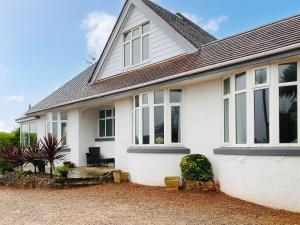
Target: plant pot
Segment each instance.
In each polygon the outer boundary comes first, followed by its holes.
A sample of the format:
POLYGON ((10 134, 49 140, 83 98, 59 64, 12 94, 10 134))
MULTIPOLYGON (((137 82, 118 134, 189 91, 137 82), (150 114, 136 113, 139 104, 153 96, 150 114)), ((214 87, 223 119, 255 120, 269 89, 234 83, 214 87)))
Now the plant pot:
POLYGON ((114 171, 113 174, 114 178, 114 182, 121 183, 128 182, 129 180, 129 173, 120 171, 114 171))
POLYGON ((197 189, 195 190, 208 191, 214 191, 218 189, 217 187, 217 183, 216 183, 213 181, 205 181, 207 182, 199 181, 185 180, 185 187, 190 190, 197 189))
POLYGON ((167 190, 171 191, 175 191, 179 189, 179 184, 180 178, 176 176, 174 177, 167 177, 164 179, 165 185, 167 190))

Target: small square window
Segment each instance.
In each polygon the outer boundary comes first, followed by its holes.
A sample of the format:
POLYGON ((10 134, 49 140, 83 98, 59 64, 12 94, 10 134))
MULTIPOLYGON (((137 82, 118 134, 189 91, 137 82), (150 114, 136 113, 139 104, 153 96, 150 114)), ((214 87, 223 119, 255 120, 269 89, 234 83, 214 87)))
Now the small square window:
POLYGON ((223 88, 224 88, 223 94, 226 95, 230 93, 230 78, 228 78, 224 80, 223 88))
POLYGON ((105 110, 100 110, 99 115, 100 120, 101 119, 105 119, 105 110))
POLYGON ((58 115, 57 112, 53 112, 52 115, 52 120, 57 120, 58 119, 58 115))
POLYGON ((139 96, 137 96, 139 95, 135 96, 135 106, 136 108, 139 107, 139 96))
POLYGON ((235 75, 235 90, 237 91, 246 89, 246 73, 245 72, 235 75))
POLYGON ((60 115, 60 119, 63 120, 67 120, 67 112, 61 112, 60 115))
POLYGON ((149 32, 150 30, 150 23, 147 23, 143 25, 142 29, 142 33, 144 34, 149 32))
POLYGON ((130 34, 131 36, 131 32, 128 32, 124 34, 124 42, 126 42, 130 40, 131 39, 130 34))
POLYGON ((290 82, 297 81, 297 64, 295 61, 294 63, 290 63, 284 64, 279 65, 279 83, 290 82))
POLYGON ((158 91, 154 92, 154 104, 160 104, 164 103, 164 91, 158 91))
POLYGON ((171 90, 170 93, 170 102, 173 103, 180 103, 182 98, 182 91, 181 89, 177 89, 175 90, 171 90))
POLYGON ((136 36, 140 35, 140 28, 138 28, 132 31, 132 37, 136 37, 136 36))
POLYGON ((264 69, 260 69, 255 71, 255 85, 263 84, 267 83, 267 70, 265 67, 264 69))
POLYGON ((143 105, 147 105, 149 103, 148 94, 143 94, 142 97, 142 103, 143 105))
POLYGON ((111 117, 112 115, 112 110, 106 110, 106 117, 111 117))

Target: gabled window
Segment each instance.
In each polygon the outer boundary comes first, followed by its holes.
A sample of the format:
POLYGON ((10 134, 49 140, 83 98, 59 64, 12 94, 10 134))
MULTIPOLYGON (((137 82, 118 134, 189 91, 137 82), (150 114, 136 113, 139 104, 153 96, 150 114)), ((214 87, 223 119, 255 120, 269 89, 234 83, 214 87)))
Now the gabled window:
POLYGON ((144 24, 124 33, 123 36, 124 43, 123 44, 123 66, 126 67, 137 65, 149 59, 150 57, 150 22, 148 22, 144 24))

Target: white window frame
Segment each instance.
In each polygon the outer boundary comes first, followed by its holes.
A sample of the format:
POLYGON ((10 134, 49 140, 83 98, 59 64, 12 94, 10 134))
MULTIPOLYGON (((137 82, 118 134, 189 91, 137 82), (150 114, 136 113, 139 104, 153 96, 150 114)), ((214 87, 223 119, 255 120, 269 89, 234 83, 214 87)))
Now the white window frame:
POLYGON ((222 111, 222 121, 223 123, 222 128, 223 126, 222 133, 222 139, 223 145, 229 145, 231 141, 230 139, 232 135, 231 134, 231 110, 232 112, 231 107, 232 102, 233 84, 232 77, 228 75, 222 79, 222 106, 223 104, 222 111), (228 103, 229 113, 228 111, 229 116, 229 120, 228 124, 229 128, 229 134, 228 142, 225 142, 225 131, 224 127, 225 123, 224 118, 225 113, 224 108, 224 102, 227 98, 228 99, 228 103), (230 90, 228 94, 224 95, 224 82, 226 79, 230 79, 230 90))
POLYGON ((175 146, 182 147, 184 140, 183 124, 184 112, 183 108, 184 104, 184 89, 181 87, 173 87, 175 88, 163 89, 156 89, 152 91, 147 92, 139 93, 133 96, 132 97, 132 104, 133 102, 132 111, 132 145, 137 146, 152 146, 150 147, 157 146, 155 147, 164 146, 175 146), (155 130, 154 127, 154 106, 164 106, 164 144, 155 144, 154 135, 155 130), (171 124, 171 106, 180 106, 180 138, 181 136, 180 142, 176 143, 172 143, 171 124), (149 118, 150 132, 150 144, 142 144, 142 108, 149 107, 149 112, 150 120, 149 118), (181 95, 181 103, 170 103, 170 91, 178 89, 182 90, 181 95), (139 138, 139 144, 135 144, 135 110, 138 110, 139 116, 139 132, 138 136, 139 138), (164 103, 154 104, 154 92, 163 90, 164 94, 164 103), (144 105, 142 103, 142 95, 148 93, 148 103, 150 104, 144 105), (135 107, 135 96, 139 96, 139 103, 140 101, 139 107, 135 107))
MULTIPOLYGON (((24 125, 28 125, 27 133, 28 143, 29 145, 32 144, 30 140, 30 134, 31 124, 36 123, 36 129, 38 129, 38 121, 36 120, 28 122, 26 122, 21 124, 20 127, 20 143, 24 145, 26 143, 23 143, 23 136, 22 132, 23 134, 22 130, 24 125)), ((38 140, 38 130, 36 131, 37 137, 37 142, 38 140)))
POLYGON ((126 69, 134 67, 139 66, 150 61, 151 55, 151 22, 149 21, 145 22, 140 25, 128 30, 124 31, 122 37, 123 35, 122 54, 122 65, 124 69, 126 69), (140 63, 134 64, 133 63, 132 57, 133 59, 132 49, 133 45, 132 44, 133 40, 138 39, 136 38, 140 38, 140 59, 141 59, 140 63), (147 36, 148 34, 149 36, 149 58, 143 60, 143 37, 147 36), (128 44, 129 44, 130 48, 129 61, 129 65, 126 66, 125 63, 125 45, 128 44), (145 33, 143 33, 142 29, 144 25, 149 24, 149 31, 145 33), (133 36, 133 31, 137 29, 140 29, 140 34, 136 36, 133 36), (128 34, 126 33, 130 33, 130 40, 126 41, 125 40, 125 34, 128 34))
POLYGON ((59 112, 55 111, 46 114, 46 134, 47 136, 49 132, 50 133, 53 135, 53 122, 57 122, 57 138, 59 141, 62 140, 61 129, 61 125, 62 123, 66 123, 66 134, 67 132, 66 139, 66 146, 68 143, 68 132, 69 134, 68 125, 68 118, 69 116, 67 111, 63 111, 59 112), (67 120, 62 120, 61 117, 61 113, 67 113, 67 120), (57 113, 57 120, 53 120, 53 113, 57 113))
POLYGON ((222 134, 222 146, 243 147, 299 147, 300 141, 300 63, 299 58, 293 57, 267 64, 249 68, 242 70, 240 69, 224 76, 222 79, 222 134), (280 143, 279 136, 280 138, 279 121, 279 87, 286 86, 291 86, 293 85, 297 85, 297 104, 298 110, 297 114, 298 118, 297 120, 298 124, 298 143, 280 143), (254 138, 255 127, 254 122, 254 91, 262 89, 269 89, 269 143, 255 143, 254 138), (235 95, 244 92, 246 91, 247 101, 246 105, 247 109, 247 144, 236 144, 236 136, 235 113, 235 95), (297 62, 297 81, 285 83, 279 83, 279 65, 293 62, 297 62), (229 142, 224 144, 224 99, 229 98, 229 142), (235 91, 235 75, 242 72, 246 72, 246 90, 235 91), (267 82, 263 84, 255 85, 255 71, 263 68, 267 68, 267 82), (224 80, 228 78, 230 76, 231 94, 224 96, 223 94, 224 84, 224 80))
POLYGON ((109 138, 115 138, 115 108, 113 107, 105 107, 107 108, 103 108, 99 109, 98 114, 98 123, 97 134, 98 138, 102 139, 109 138), (106 136, 106 120, 110 120, 108 119, 112 119, 112 134, 114 135, 110 136, 106 136), (101 137, 100 134, 100 121, 102 120, 102 121, 104 120, 105 122, 105 136, 101 137), (106 118, 102 119, 100 119, 100 111, 104 111, 103 110, 105 111, 105 117, 106 118), (107 110, 112 110, 112 116, 108 117, 106 115, 106 111, 109 111, 107 110))

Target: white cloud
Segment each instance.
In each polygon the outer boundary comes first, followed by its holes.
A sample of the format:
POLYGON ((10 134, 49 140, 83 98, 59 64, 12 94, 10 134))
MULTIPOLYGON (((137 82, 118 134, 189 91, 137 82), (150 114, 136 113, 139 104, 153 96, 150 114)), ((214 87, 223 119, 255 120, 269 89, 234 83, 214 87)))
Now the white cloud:
POLYGON ((106 43, 111 32, 116 21, 116 17, 105 12, 93 12, 89 14, 88 14, 84 20, 82 21, 81 26, 83 29, 87 30, 87 34, 86 35, 88 52, 92 55, 98 57, 99 57, 106 43))
POLYGON ((213 32, 217 32, 219 30, 220 26, 220 24, 227 20, 229 18, 225 17, 227 16, 221 15, 217 17, 209 20, 203 24, 202 23, 202 28, 206 30, 207 31, 213 32))
POLYGON ((199 16, 195 14, 192 14, 184 12, 184 13, 181 14, 186 17, 190 20, 197 24, 202 20, 202 17, 199 16))
POLYGON ((24 100, 24 96, 22 95, 17 95, 13 96, 0 96, 0 101, 3 102, 23 102, 24 100))

